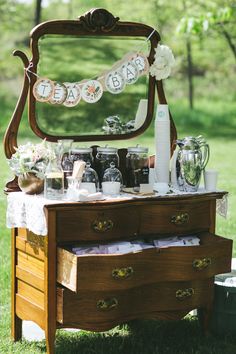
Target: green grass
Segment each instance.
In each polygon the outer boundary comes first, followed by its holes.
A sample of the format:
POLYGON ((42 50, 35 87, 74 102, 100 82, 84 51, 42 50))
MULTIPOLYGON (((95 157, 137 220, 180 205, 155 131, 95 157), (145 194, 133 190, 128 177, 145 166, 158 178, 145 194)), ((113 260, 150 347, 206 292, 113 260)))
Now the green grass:
MULTIPOLYGON (((223 338, 209 336, 205 338, 201 333, 196 317, 189 317, 180 321, 169 322, 149 321, 137 321, 136 324, 131 326, 127 325, 117 327, 111 331, 100 333, 90 333, 81 331, 73 334, 61 330, 57 332, 56 345, 56 353, 61 354, 74 354, 78 353, 85 354, 116 354, 120 353, 125 354, 207 354, 231 354, 235 352, 236 348, 236 340, 231 336, 223 338)), ((4 345, 0 347, 1 353, 34 354, 45 353, 45 341, 28 343, 27 341, 12 344, 9 339, 4 341, 4 345)))
MULTIPOLYGON (((196 317, 189 317, 179 322, 155 322, 149 321, 139 322, 135 330, 127 326, 117 327, 111 331, 103 333, 91 333, 87 332, 69 333, 62 331, 58 331, 56 342, 57 353, 110 354, 124 353, 147 354, 163 353, 168 354, 183 353, 212 354, 230 354, 236 352, 236 340, 232 337, 221 338, 220 336, 202 337, 196 317)), ((236 149, 236 141, 235 136, 236 120, 235 113, 236 107, 234 103, 225 104, 217 102, 198 101, 196 108, 193 112, 189 111, 184 101, 172 102, 171 109, 180 137, 203 134, 210 144, 211 153, 209 167, 217 169, 219 173, 219 188, 229 191, 229 214, 227 219, 217 216, 217 233, 229 238, 236 239, 236 185, 235 181, 236 167, 234 156, 236 149)), ((31 354, 45 353, 45 342, 31 342, 24 341, 13 344, 10 339, 10 232, 5 226, 6 197, 1 191, 0 196, 0 264, 1 268, 0 291, 1 318, 0 323, 0 353, 8 353, 31 354)), ((152 125, 143 136, 125 141, 118 141, 115 145, 122 147, 132 146, 137 143, 149 147, 150 153, 154 152, 153 126, 152 125)), ((0 188, 2 192, 6 181, 10 178, 11 174, 9 170, 1 146, 0 153, 0 188)), ((4 119, 1 127, 1 131, 5 130, 7 123, 7 118, 13 108, 12 103, 3 101, 1 108, 1 115, 4 119)), ((22 142, 33 139, 32 133, 30 133, 25 119, 21 127, 20 137, 22 142)), ((236 247, 234 242, 234 255, 236 258, 236 247)))

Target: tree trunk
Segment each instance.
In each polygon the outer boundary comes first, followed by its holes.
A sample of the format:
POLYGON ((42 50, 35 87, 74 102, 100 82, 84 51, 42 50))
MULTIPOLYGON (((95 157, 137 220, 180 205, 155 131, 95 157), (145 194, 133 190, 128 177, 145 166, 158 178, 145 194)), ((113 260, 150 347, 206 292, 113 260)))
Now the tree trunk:
POLYGON ((188 36, 186 41, 187 57, 187 69, 188 85, 188 89, 189 103, 190 109, 193 109, 194 107, 194 96, 193 77, 193 68, 192 55, 192 51, 191 42, 189 37, 188 36))
POLYGON ((222 30, 220 30, 223 35, 225 38, 233 54, 235 59, 236 59, 236 47, 234 43, 233 44, 233 40, 228 31, 227 32, 222 24, 221 29, 222 30))
POLYGON ((42 4, 42 0, 36 0, 35 9, 35 17, 34 22, 35 26, 39 24, 41 21, 41 16, 42 4))

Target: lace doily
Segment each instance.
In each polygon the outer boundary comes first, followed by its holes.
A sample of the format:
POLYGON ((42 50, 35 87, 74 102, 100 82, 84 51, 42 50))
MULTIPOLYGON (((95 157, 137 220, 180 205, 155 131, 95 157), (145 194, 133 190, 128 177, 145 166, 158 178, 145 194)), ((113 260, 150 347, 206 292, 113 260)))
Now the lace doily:
POLYGON ((216 212, 221 216, 225 218, 227 218, 228 206, 228 194, 225 194, 221 199, 217 199, 216 202, 216 212))
POLYGON ((47 204, 64 203, 64 201, 60 201, 50 200, 44 198, 40 195, 28 195, 22 192, 13 192, 8 195, 7 200, 7 204, 6 223, 7 227, 11 228, 18 227, 22 228, 26 228, 34 233, 38 235, 47 235, 47 228, 46 217, 44 211, 44 206, 47 204))

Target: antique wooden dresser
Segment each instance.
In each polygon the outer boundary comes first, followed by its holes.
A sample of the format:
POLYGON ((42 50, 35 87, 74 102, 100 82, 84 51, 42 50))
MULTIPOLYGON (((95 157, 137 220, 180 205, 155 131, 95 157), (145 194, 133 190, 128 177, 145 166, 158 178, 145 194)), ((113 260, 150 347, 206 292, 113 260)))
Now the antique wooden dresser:
MULTIPOLYGON (((226 192, 211 192, 213 193, 172 195, 145 198, 115 199, 93 202, 49 204, 44 207, 48 232, 46 236, 37 235, 25 228, 12 228, 12 336, 15 341, 20 339, 22 334, 22 320, 32 320, 45 330, 47 349, 47 353, 53 354, 56 329, 69 327, 95 331, 103 331, 125 322, 137 319, 160 319, 165 320, 180 319, 193 309, 199 309, 204 330, 208 329, 214 294, 214 274, 230 272, 232 241, 215 235, 216 201, 224 196, 226 192), (145 239, 149 240, 172 235, 198 235, 201 241, 199 246, 159 248, 148 249, 128 254, 108 254, 77 256, 72 252, 72 246, 87 243, 95 243, 102 244, 114 241, 135 240, 145 239)), ((5 136, 5 157, 10 158, 17 143, 18 128, 29 90, 29 122, 35 134, 50 141, 55 142, 68 136, 54 135, 45 133, 38 124, 32 87, 35 81, 39 56, 37 45, 40 37, 46 34, 61 34, 75 36, 140 36, 148 38, 153 29, 145 25, 119 21, 104 9, 96 9, 74 21, 50 21, 36 27, 31 34, 31 47, 33 56, 30 62, 23 52, 14 52, 22 59, 25 69, 24 82, 20 98, 5 136)), ((73 135, 68 137, 77 141, 89 141, 127 139, 143 132, 151 122, 154 108, 154 93, 156 88, 160 103, 166 103, 162 82, 150 77, 149 82, 147 117, 142 127, 133 132, 109 136, 73 135)), ((151 45, 149 63, 153 61, 154 49, 160 39, 156 31, 150 39, 151 45)), ((16 178, 5 186, 8 193, 19 190, 16 178)), ((176 137, 176 130, 172 120, 171 142, 173 148, 176 137)))
POLYGON ((214 274, 230 271, 232 241, 215 235, 215 212, 216 198, 221 198, 223 193, 211 193, 206 195, 149 198, 126 201, 107 201, 50 205, 45 207, 48 230, 48 236, 36 235, 26 229, 14 228, 12 232, 12 333, 14 340, 21 339, 21 320, 32 320, 45 330, 48 354, 53 352, 56 328, 70 327, 96 331, 107 330, 119 324, 136 319, 180 319, 190 311, 197 308, 201 310, 203 328, 207 332, 214 293, 214 274), (188 235, 197 234, 201 240, 200 246, 174 247, 159 249, 149 249, 134 253, 121 255, 99 255, 77 256, 71 251, 72 245, 87 243, 105 243, 116 240, 149 239, 172 235, 188 235))

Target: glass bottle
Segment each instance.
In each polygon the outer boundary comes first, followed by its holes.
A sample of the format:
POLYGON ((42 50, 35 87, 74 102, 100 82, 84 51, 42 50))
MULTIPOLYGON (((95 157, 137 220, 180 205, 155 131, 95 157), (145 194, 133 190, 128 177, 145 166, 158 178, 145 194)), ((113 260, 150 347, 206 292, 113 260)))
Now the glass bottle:
POLYGON ((56 157, 52 159, 51 159, 48 164, 45 171, 44 195, 46 199, 61 199, 63 198, 64 190, 64 176, 62 168, 60 164, 60 162, 56 157))
POLYGON ((119 195, 123 182, 122 175, 120 171, 115 167, 115 163, 111 161, 110 166, 110 167, 105 170, 102 181, 102 190, 104 194, 111 195, 119 195))
POLYGON ((98 176, 96 172, 91 166, 90 162, 87 162, 86 165, 82 178, 82 180, 80 186, 83 189, 87 189, 89 193, 94 193, 97 191, 98 185, 98 176))
POLYGON ((127 187, 134 187, 134 191, 139 191, 140 184, 145 184, 149 183, 149 177, 148 154, 148 148, 137 145, 136 147, 130 147, 128 148, 128 152, 126 156, 127 181, 127 187))
POLYGON ((67 189, 68 187, 67 177, 72 175, 73 169, 73 162, 71 158, 71 149, 73 141, 72 139, 61 139, 63 140, 58 140, 58 144, 57 149, 59 153, 58 156, 58 158, 61 162, 61 166, 63 171, 64 179, 64 188, 67 189))

